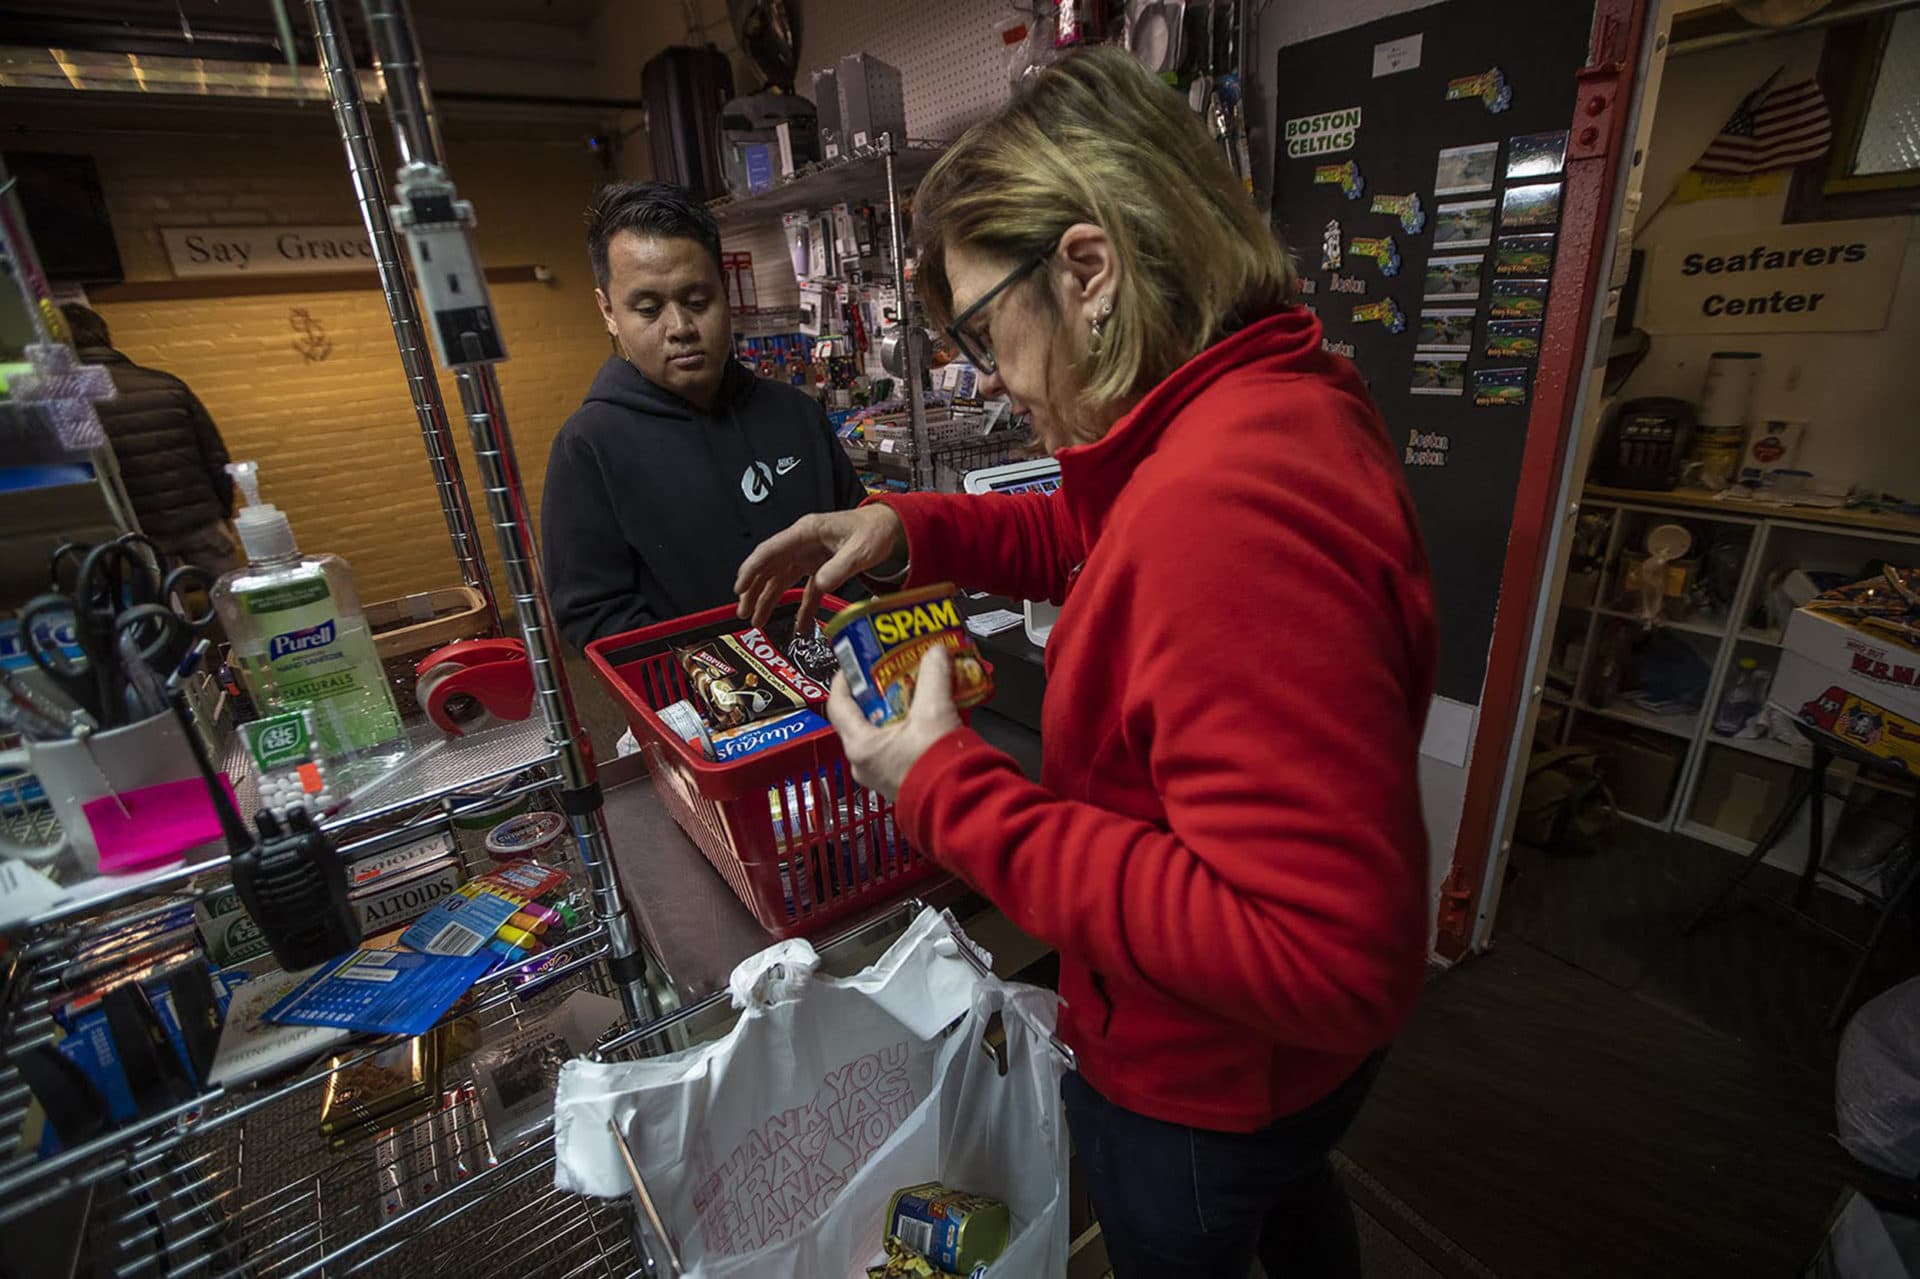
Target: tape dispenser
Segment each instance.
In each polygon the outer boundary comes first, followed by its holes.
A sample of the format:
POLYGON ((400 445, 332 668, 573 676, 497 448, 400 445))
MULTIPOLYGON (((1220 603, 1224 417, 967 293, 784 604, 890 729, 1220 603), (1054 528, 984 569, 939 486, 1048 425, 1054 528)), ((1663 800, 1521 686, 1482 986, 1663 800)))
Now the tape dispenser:
POLYGON ((416 700, 437 727, 455 737, 482 730, 497 722, 525 720, 531 713, 534 691, 531 669, 523 642, 511 639, 485 639, 454 642, 425 655, 416 665, 416 700))

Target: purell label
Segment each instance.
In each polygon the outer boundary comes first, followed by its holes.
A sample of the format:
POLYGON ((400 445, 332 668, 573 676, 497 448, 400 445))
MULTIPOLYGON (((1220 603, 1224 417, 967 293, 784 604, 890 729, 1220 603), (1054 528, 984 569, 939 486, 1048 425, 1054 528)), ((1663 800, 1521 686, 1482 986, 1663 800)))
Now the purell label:
POLYGON ((330 646, 335 641, 336 625, 332 618, 315 626, 276 635, 270 639, 268 655, 270 662, 290 655, 330 646))

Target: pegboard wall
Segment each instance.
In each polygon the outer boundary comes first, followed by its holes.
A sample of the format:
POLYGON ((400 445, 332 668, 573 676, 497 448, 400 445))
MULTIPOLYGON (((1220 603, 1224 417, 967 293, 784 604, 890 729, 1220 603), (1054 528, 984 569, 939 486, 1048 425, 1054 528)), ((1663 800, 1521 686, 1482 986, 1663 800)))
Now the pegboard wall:
POLYGON ((924 0, 810 0, 806 5, 800 53, 800 86, 804 94, 813 70, 836 65, 840 57, 865 52, 898 69, 902 76, 909 137, 952 141, 967 127, 1006 102, 1010 94, 1008 68, 1011 52, 1002 42, 997 26, 1023 11, 1006 0, 952 0, 936 5, 924 0))
MULTIPOLYGON (((998 27, 1023 12, 1005 0, 957 0, 935 7, 922 0, 812 0, 806 5, 798 81, 803 95, 809 89, 812 70, 835 66, 842 56, 866 52, 901 71, 909 137, 949 141, 1008 100, 1010 49, 1003 44, 998 27)), ((760 305, 768 309, 798 306, 799 292, 777 215, 764 222, 727 228, 725 248, 751 253, 760 305)), ((884 193, 877 188, 871 196, 877 203, 884 193)))

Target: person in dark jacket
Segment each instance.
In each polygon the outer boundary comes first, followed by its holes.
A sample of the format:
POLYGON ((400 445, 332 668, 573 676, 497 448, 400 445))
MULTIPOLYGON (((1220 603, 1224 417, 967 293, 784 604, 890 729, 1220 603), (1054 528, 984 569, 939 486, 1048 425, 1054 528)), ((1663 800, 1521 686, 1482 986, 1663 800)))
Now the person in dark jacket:
POLYGON ((224 469, 229 457, 222 437, 199 399, 177 376, 136 364, 113 346, 105 318, 86 306, 70 303, 61 307, 81 360, 106 367, 117 394, 94 405, 108 437, 141 530, 172 556, 218 575, 239 566, 241 560, 231 526, 233 481, 224 469))
POLYGON ((604 188, 590 214, 589 244, 598 303, 616 351, 599 370, 582 405, 565 423, 552 445, 542 503, 543 558, 557 624, 576 648, 594 639, 732 602, 737 568, 754 546, 806 514, 851 508, 866 494, 817 401, 797 388, 759 378, 732 358, 731 316, 720 267, 720 235, 711 214, 682 188, 652 183, 623 183, 604 188))

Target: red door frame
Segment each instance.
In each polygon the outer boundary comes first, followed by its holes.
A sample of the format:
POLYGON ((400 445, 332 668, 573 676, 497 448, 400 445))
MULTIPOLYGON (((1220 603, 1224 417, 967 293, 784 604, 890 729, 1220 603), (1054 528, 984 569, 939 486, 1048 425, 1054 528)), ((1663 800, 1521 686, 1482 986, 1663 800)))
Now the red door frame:
POLYGON ((1534 619, 1547 568, 1547 553, 1562 504, 1560 487, 1587 360, 1592 319, 1608 288, 1603 272, 1616 228, 1615 203, 1642 44, 1649 34, 1649 0, 1596 0, 1587 63, 1577 74, 1578 90, 1570 131, 1559 236, 1507 552, 1452 867, 1442 890, 1435 949, 1446 959, 1459 959, 1468 950, 1488 866, 1503 819, 1500 804, 1506 767, 1522 708, 1534 619))

